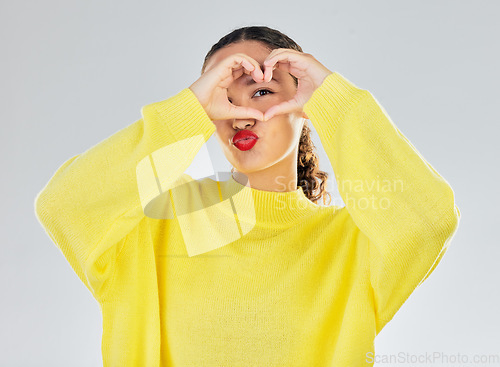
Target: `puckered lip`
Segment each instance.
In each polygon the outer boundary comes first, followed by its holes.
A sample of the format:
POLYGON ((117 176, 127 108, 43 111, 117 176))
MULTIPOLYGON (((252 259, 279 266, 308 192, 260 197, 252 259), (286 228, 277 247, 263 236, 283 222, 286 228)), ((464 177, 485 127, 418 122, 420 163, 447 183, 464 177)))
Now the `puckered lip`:
POLYGON ((255 133, 249 130, 240 130, 233 136, 232 140, 233 144, 239 141, 239 140, 248 139, 259 139, 258 135, 255 133))

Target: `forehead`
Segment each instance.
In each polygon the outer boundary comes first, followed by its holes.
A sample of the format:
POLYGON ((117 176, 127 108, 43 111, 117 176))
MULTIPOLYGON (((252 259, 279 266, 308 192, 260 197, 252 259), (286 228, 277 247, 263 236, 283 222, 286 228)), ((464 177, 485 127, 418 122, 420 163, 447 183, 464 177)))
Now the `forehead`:
POLYGON ((268 49, 265 45, 257 41, 242 41, 225 47, 216 51, 210 58, 205 69, 207 71, 216 64, 220 61, 232 54, 239 53, 243 53, 253 58, 260 64, 261 68, 263 68, 263 63, 272 50, 268 49))

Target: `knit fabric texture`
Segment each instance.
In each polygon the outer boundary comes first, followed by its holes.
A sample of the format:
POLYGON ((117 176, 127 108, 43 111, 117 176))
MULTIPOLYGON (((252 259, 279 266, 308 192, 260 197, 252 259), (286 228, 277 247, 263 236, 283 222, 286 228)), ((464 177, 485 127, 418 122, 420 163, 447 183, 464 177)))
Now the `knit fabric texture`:
POLYGON ((314 204, 301 189, 280 192, 257 190, 232 179, 220 180, 208 177, 197 181, 185 172, 216 128, 189 87, 168 99, 142 107, 140 119, 63 163, 35 199, 35 212, 44 229, 99 304, 103 316, 102 353, 104 366, 337 366, 373 366, 374 339, 416 289, 431 274, 444 255, 458 227, 460 215, 450 184, 431 166, 401 132, 371 93, 358 87, 336 71, 328 76, 302 108, 315 128, 334 171, 336 184, 346 206, 314 204))

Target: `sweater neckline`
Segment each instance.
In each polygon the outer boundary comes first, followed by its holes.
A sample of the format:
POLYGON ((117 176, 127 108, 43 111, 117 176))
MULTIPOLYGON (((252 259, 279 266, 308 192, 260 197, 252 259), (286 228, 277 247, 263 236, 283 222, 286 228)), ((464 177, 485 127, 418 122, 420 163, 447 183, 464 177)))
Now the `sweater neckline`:
POLYGON ((301 185, 296 190, 284 192, 260 190, 242 184, 236 181, 231 175, 228 180, 219 182, 221 195, 223 200, 230 199, 232 213, 227 214, 237 215, 239 222, 243 221, 252 225, 284 225, 292 223, 319 210, 321 206, 314 203, 306 197, 301 185))

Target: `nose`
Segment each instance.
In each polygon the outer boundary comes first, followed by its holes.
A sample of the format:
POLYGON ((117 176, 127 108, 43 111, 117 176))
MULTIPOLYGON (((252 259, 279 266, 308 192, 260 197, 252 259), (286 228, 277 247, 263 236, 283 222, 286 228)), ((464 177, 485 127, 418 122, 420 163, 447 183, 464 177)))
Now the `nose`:
MULTIPOLYGON (((241 119, 233 119, 232 125, 235 130, 242 130, 251 127, 255 124, 255 119, 251 118, 243 118, 241 119)), ((237 98, 241 96, 235 96, 231 99, 231 103, 234 105, 242 107, 246 107, 250 106, 251 103, 244 98, 245 97, 237 98)))
POLYGON ((254 126, 255 122, 255 120, 253 119, 234 119, 232 124, 234 129, 241 130, 254 126))

